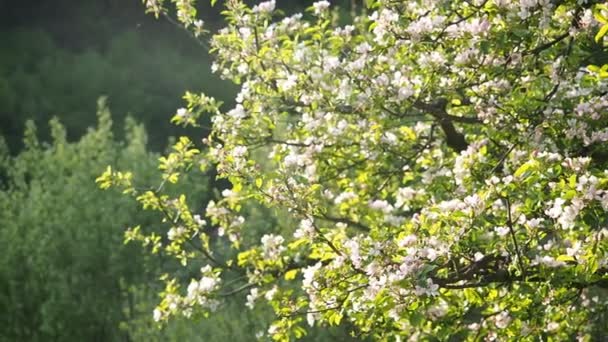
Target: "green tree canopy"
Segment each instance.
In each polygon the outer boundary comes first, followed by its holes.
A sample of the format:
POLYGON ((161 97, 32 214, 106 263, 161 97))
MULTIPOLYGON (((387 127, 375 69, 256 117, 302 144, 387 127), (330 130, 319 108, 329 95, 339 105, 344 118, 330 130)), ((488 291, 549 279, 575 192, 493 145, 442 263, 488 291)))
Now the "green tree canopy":
MULTIPOLYGON (((0 339, 19 341, 47 341, 51 340, 100 341, 129 339, 130 332, 119 329, 120 323, 151 316, 150 312, 140 310, 135 305, 133 291, 138 290, 140 300, 144 299, 149 303, 157 291, 154 285, 160 269, 171 269, 170 262, 143 254, 140 249, 122 245, 123 229, 135 218, 151 226, 156 218, 146 213, 138 213, 136 204, 117 193, 102 192, 97 189, 94 182, 95 177, 108 163, 131 169, 145 182, 152 182, 158 174, 155 166, 158 156, 146 150, 146 135, 143 127, 128 118, 126 122, 126 138, 123 143, 113 138, 110 114, 102 99, 98 109, 98 125, 75 143, 66 142, 66 131, 56 118, 50 122, 52 140, 50 144, 38 141, 35 125, 30 120, 24 138, 25 149, 16 156, 10 156, 3 141, 0 146, 0 248, 3 252, 0 268, 0 305, 5 313, 0 318, 0 339)), ((201 176, 187 186, 201 199, 207 195, 205 177, 201 176)))

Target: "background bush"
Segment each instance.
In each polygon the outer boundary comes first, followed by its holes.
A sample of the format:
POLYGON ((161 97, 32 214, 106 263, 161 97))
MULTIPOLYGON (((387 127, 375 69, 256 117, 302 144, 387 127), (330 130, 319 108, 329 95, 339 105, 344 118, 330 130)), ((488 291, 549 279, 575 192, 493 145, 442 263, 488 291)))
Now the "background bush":
MULTIPOLYGON (((151 312, 142 312, 136 309, 132 286, 143 288, 144 295, 151 294, 160 269, 171 265, 160 257, 145 257, 140 247, 123 244, 123 231, 129 221, 137 216, 145 222, 152 222, 151 217, 138 211, 136 205, 121 198, 119 193, 97 191, 94 179, 107 164, 114 164, 132 167, 136 173, 151 182, 156 177, 155 162, 158 156, 146 150, 146 135, 142 126, 130 119, 126 120, 126 141, 120 142, 113 138, 110 113, 101 101, 98 113, 98 125, 75 143, 66 142, 66 130, 55 118, 50 122, 52 142, 46 145, 37 139, 35 125, 29 121, 25 135, 25 149, 16 156, 9 156, 4 145, 1 154, 0 172, 3 176, 0 194, 0 248, 4 252, 0 263, 0 306, 6 314, 0 315, 0 340, 38 341, 67 340, 94 341, 124 340, 130 333, 118 330, 119 322, 137 319, 141 314, 148 318, 151 312)), ((205 178, 200 177, 189 182, 188 188, 194 189, 200 201, 207 194, 205 178)))

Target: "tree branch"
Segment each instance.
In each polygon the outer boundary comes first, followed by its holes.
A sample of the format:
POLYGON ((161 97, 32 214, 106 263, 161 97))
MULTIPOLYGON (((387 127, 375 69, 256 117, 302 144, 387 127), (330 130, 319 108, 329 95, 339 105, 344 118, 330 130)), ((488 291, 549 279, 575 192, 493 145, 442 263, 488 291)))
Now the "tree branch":
POLYGON ((418 101, 414 103, 414 107, 426 112, 435 118, 438 122, 443 131, 446 136, 446 144, 455 151, 460 152, 467 149, 468 144, 463 134, 457 131, 452 121, 463 123, 481 123, 479 119, 475 118, 459 117, 450 115, 447 113, 446 108, 448 101, 442 98, 431 104, 418 101))

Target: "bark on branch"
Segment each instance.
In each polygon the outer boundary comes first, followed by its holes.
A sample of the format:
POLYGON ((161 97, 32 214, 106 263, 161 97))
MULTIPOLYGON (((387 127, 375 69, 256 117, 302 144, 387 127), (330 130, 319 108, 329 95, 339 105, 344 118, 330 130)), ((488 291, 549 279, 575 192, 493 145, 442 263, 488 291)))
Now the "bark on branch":
POLYGON ((518 282, 521 283, 552 283, 557 286, 569 288, 581 289, 591 287, 596 287, 608 289, 608 279, 606 269, 600 269, 594 275, 601 277, 595 281, 585 282, 581 282, 574 279, 571 281, 559 281, 555 278, 549 278, 541 276, 538 272, 528 272, 520 274, 513 274, 507 269, 511 258, 497 255, 488 255, 483 258, 461 269, 456 270, 446 277, 431 276, 432 282, 443 288, 450 289, 460 289, 486 287, 492 285, 505 285, 518 282))
POLYGON ((446 109, 448 102, 446 99, 440 99, 433 103, 426 103, 418 101, 419 102, 414 103, 414 107, 427 113, 434 117, 438 122, 443 131, 446 136, 446 144, 455 151, 460 152, 467 149, 468 144, 463 134, 457 131, 453 123, 454 122, 475 124, 481 122, 478 118, 470 117, 459 117, 448 114, 446 109))

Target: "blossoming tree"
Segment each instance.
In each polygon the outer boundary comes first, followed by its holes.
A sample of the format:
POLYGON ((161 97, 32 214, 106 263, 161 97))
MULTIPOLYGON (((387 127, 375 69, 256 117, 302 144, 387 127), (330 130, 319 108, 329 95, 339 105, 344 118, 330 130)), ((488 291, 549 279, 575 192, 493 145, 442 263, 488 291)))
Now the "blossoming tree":
MULTIPOLYGON (((247 306, 270 305, 276 314, 265 335, 282 341, 303 336, 308 325, 339 325, 347 322, 354 335, 385 339, 437 340, 520 339, 588 340, 601 335, 608 321, 608 90, 603 67, 586 68, 593 60, 589 50, 602 47, 606 8, 591 1, 559 0, 523 0, 415 1, 369 0, 350 25, 338 26, 338 15, 327 1, 316 2, 305 13, 285 17, 272 0, 249 8, 240 0, 225 1, 226 26, 211 37, 210 46, 217 59, 212 69, 241 86, 234 108, 224 111, 218 102, 202 94, 186 93, 187 107, 178 110, 173 122, 194 126, 204 112, 212 115, 212 132, 200 144, 183 136, 160 164, 165 176, 160 186, 147 191, 134 187, 131 174, 110 169, 97 180, 102 187, 119 186, 139 200, 145 208, 161 211, 167 226, 167 236, 149 235, 143 227, 128 230, 127 237, 179 258, 184 265, 202 260, 208 265, 192 280, 169 274, 163 277, 167 285, 154 316, 160 322, 174 315, 208 314, 216 309, 227 295, 247 294, 247 306), (165 190, 185 172, 213 167, 233 185, 216 202, 210 202, 205 211, 189 205, 186 194, 171 196, 165 190), (276 211, 288 227, 279 233, 271 227, 257 240, 245 239, 248 218, 241 211, 252 202, 276 211), (233 254, 213 250, 215 238, 232 245, 233 254)), ((206 33, 191 0, 174 0, 178 20, 197 35, 206 33)), ((146 0, 148 10, 157 15, 169 15, 160 0, 146 0)))

